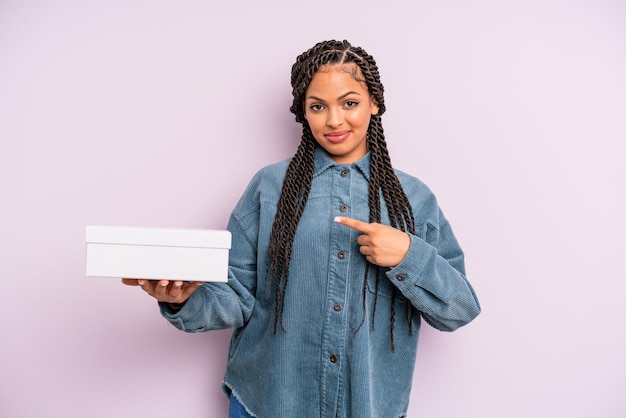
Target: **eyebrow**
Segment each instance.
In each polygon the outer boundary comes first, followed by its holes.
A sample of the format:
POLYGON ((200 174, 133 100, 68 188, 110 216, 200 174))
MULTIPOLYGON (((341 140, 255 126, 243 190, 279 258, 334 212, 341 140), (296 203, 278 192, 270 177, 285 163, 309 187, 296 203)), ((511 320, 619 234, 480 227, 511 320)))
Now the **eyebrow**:
MULTIPOLYGON (((349 91, 337 98, 337 100, 340 100, 352 94, 359 95, 361 94, 355 91, 349 91)), ((318 97, 314 96, 308 96, 307 99, 310 99, 319 101, 324 102, 324 100, 318 97)))

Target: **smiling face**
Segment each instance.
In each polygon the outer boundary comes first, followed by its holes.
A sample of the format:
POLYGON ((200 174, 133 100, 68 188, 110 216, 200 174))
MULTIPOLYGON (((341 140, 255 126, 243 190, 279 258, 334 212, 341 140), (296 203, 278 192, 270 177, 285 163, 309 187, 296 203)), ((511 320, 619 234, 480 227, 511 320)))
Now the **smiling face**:
POLYGON ((338 164, 350 164, 362 158, 367 152, 367 133, 371 116, 378 113, 378 106, 374 98, 370 94, 364 81, 358 81, 363 79, 362 73, 356 64, 347 64, 328 66, 322 66, 314 75, 306 90, 304 105, 304 115, 318 144, 324 148, 338 164))

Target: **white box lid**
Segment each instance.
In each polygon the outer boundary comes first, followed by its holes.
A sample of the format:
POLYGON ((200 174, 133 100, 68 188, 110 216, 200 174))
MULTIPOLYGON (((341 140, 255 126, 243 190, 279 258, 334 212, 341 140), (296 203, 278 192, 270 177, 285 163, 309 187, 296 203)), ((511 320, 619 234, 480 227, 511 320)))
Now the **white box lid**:
POLYGON ((86 242, 91 243, 162 246, 215 248, 230 249, 231 245, 231 232, 226 230, 168 228, 120 227, 122 226, 86 226, 86 242))

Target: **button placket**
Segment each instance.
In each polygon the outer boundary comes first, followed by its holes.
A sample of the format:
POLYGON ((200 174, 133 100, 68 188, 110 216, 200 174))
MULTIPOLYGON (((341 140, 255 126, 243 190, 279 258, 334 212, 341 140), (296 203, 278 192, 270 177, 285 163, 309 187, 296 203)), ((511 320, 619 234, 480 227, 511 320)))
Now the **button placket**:
MULTIPOLYGON (((343 313, 345 305, 349 299, 350 285, 348 260, 350 259, 348 251, 352 250, 352 230, 333 223, 332 230, 332 241, 331 254, 332 274, 329 278, 327 298, 325 303, 326 315, 324 328, 323 351, 325 355, 326 365, 322 371, 322 380, 325 386, 332 389, 322 397, 323 402, 329 405, 335 405, 337 401, 338 388, 342 381, 341 376, 344 372, 341 357, 345 351, 347 335, 344 331, 349 322, 347 316, 343 313)), ((352 211, 352 179, 350 167, 337 167, 332 181, 331 206, 326 208, 334 215, 350 216, 352 211)))

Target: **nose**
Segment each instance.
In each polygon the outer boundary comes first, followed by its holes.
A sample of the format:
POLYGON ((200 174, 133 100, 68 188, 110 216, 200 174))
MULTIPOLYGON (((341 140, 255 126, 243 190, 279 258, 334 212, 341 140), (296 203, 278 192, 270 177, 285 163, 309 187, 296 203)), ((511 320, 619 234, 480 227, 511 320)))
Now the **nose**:
POLYGON ((326 122, 327 126, 331 128, 335 128, 341 126, 343 123, 343 115, 340 109, 334 108, 329 108, 327 114, 327 118, 326 122))

